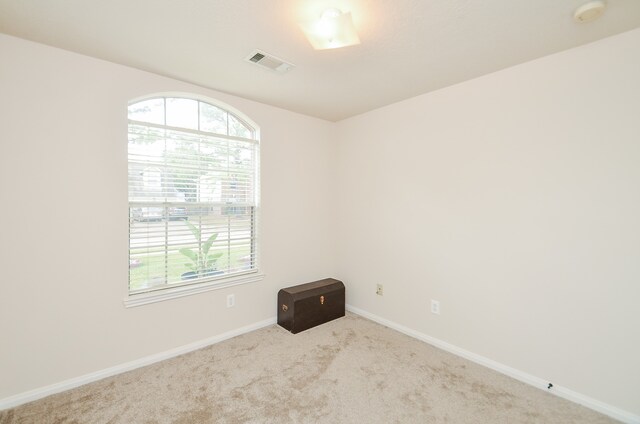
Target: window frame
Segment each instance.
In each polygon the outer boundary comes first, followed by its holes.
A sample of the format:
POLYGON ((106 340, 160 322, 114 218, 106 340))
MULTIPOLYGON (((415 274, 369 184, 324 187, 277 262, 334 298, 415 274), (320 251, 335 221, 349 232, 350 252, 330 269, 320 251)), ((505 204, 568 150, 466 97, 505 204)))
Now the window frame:
MULTIPOLYGON (((257 150, 254 164, 255 198, 255 203, 253 207, 253 226, 252 243, 255 255, 253 259, 254 267, 247 271, 235 273, 227 277, 219 277, 209 280, 173 285, 168 284, 164 287, 145 291, 132 292, 130 285, 131 281, 129 271, 127 275, 126 294, 124 301, 124 307, 133 307, 158 302, 238 285, 252 283, 262 280, 264 276, 261 270, 260 237, 260 155, 260 127, 242 112, 227 104, 212 98, 191 93, 175 92, 160 92, 132 99, 128 102, 125 110, 127 114, 127 134, 129 134, 131 124, 147 124, 129 118, 128 108, 134 104, 153 99, 186 99, 201 102, 221 109, 247 127, 253 131, 253 140, 257 146, 257 150)), ((130 227, 131 223, 129 210, 131 206, 129 187, 129 177, 127 177, 128 233, 128 255, 130 260, 130 252, 131 238, 130 227)), ((166 124, 166 108, 165 111, 165 124, 148 123, 151 127, 190 132, 189 128, 171 126, 166 124)), ((195 130, 214 137, 219 136, 229 139, 248 140, 242 137, 237 137, 226 134, 221 134, 207 131, 195 130)), ((130 151, 127 147, 127 157, 130 151)))

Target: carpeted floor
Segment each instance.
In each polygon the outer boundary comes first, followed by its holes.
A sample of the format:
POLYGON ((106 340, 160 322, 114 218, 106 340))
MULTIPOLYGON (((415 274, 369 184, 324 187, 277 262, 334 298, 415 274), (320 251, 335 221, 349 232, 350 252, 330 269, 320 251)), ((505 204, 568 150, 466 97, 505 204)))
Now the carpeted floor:
POLYGON ((346 317, 295 335, 274 325, 185 355, 0 412, 0 423, 282 423, 608 423, 615 421, 595 412, 514 380, 355 315, 348 313, 346 317))

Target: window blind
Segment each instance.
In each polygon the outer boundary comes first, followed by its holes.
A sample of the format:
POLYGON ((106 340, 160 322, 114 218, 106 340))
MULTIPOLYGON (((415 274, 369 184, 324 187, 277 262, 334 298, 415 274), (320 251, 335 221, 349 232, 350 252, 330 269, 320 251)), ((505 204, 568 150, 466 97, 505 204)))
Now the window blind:
POLYGON ((129 106, 128 169, 129 216, 129 288, 131 294, 153 291, 182 285, 221 281, 233 276, 257 271, 256 217, 257 209, 259 145, 255 130, 237 116, 219 107, 194 99, 172 98, 163 97, 138 102, 129 106))

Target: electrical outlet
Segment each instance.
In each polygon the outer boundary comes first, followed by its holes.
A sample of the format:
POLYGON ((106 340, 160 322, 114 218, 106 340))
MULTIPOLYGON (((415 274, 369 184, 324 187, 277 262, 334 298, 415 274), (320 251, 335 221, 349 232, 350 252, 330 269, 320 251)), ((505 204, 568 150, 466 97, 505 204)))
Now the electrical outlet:
POLYGON ((376 290, 376 294, 380 296, 383 296, 383 285, 381 284, 377 284, 376 290))
POLYGON ((440 302, 432 299, 431 302, 431 312, 434 314, 440 314, 440 302))
POLYGON ((230 308, 235 306, 235 295, 233 294, 229 294, 227 297, 227 307, 230 308))

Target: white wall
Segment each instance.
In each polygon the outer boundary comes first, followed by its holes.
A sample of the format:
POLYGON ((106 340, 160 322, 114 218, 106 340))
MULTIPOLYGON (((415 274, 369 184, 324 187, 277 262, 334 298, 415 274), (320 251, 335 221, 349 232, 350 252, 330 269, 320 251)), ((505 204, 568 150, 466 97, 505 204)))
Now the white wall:
POLYGON ((348 283, 348 303, 381 317, 633 413, 640 414, 640 47, 640 29, 498 72, 339 122, 339 223, 338 276, 348 283), (441 316, 429 313, 429 299, 441 301, 441 316), (384 297, 375 296, 375 283, 384 283, 384 297))
POLYGON ((335 157, 334 124, 95 59, 0 35, 0 191, 2 195, 0 211, 0 399, 174 348, 275 316, 277 290, 282 287, 334 275, 331 209, 333 180, 327 172, 335 157), (127 163, 127 104, 130 99, 156 92, 189 92, 212 97, 239 109, 260 125, 262 137, 262 263, 266 278, 261 282, 128 309, 123 307, 128 275, 127 163), (224 302, 228 293, 236 293, 236 308, 227 309, 224 302))

